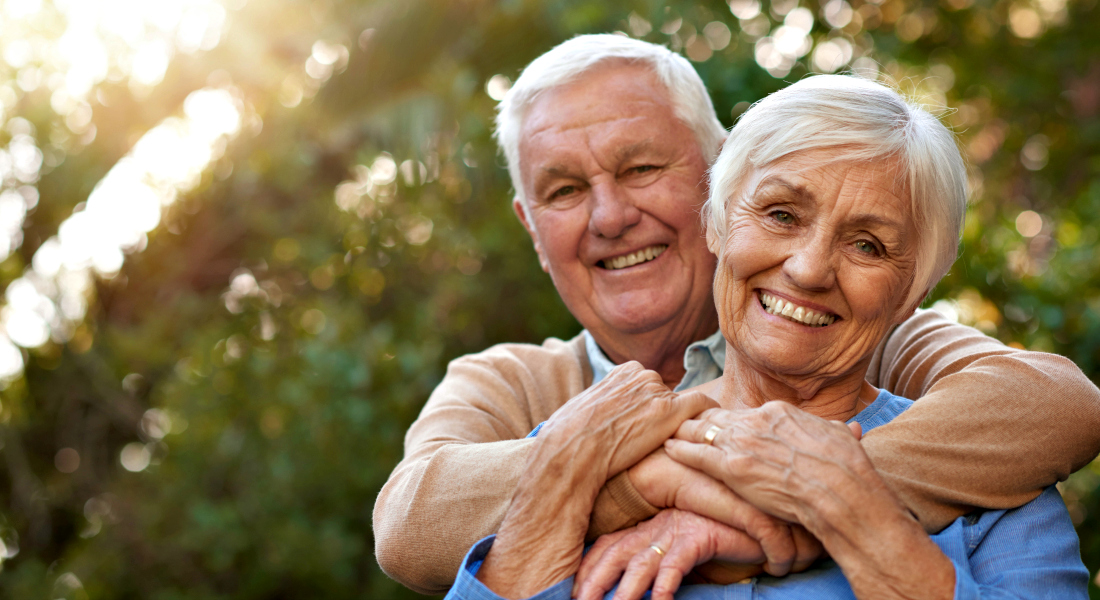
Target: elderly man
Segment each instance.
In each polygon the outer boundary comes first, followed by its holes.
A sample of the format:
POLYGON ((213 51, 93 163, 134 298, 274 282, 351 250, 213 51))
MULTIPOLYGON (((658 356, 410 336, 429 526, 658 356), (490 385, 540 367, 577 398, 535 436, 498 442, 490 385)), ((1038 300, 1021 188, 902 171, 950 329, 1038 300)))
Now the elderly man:
MULTIPOLYGON (((497 131, 516 191, 513 209, 530 234, 542 266, 585 331, 572 340, 498 346, 454 361, 406 437, 405 456, 380 494, 374 512, 377 557, 384 571, 415 590, 430 593, 446 590, 470 545, 501 527, 503 516, 560 529, 554 518, 570 503, 593 503, 591 522, 563 524, 587 530, 589 538, 637 523, 670 506, 736 521, 763 546, 773 570, 784 573, 798 557, 781 528, 721 492, 725 489, 698 472, 677 465, 657 450, 683 420, 708 405, 702 395, 673 393, 720 376, 725 352, 710 292, 716 261, 707 249, 698 212, 706 196, 704 175, 724 136, 703 85, 688 62, 664 48, 618 36, 581 36, 558 46, 529 65, 501 105, 497 131), (577 497, 571 484, 596 471, 607 483, 596 497, 577 497), (526 435, 547 420, 546 430, 533 439, 526 435)), ((919 401, 901 417, 869 434, 862 442, 879 473, 930 532, 972 509, 1019 506, 1093 458, 1100 449, 1100 393, 1070 361, 1053 355, 1014 350, 928 311, 921 311, 890 334, 876 352, 867 375, 871 384, 919 401)), ((508 549, 539 544, 540 533, 528 526, 524 538, 499 537, 479 576, 502 597, 522 597, 554 583, 557 573, 532 575, 507 557, 532 555, 508 549)))

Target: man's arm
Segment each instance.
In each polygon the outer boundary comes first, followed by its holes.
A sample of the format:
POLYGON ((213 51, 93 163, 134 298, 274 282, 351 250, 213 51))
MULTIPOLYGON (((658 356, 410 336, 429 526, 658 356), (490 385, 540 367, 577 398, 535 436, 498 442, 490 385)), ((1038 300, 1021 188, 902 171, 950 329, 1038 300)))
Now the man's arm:
POLYGON ((1043 490, 1088 463, 1100 452, 1100 392, 1070 360, 1058 355, 1011 349, 973 329, 951 322, 934 311, 919 311, 887 337, 867 375, 871 383, 919 402, 892 422, 869 433, 862 442, 878 471, 929 532, 937 532, 956 518, 976 508, 1015 508, 1037 497, 1043 490))
POLYGON ((551 340, 542 346, 507 345, 452 361, 445 376, 406 435, 404 457, 379 494, 373 513, 376 557, 384 572, 419 593, 440 593, 450 586, 465 553, 476 541, 498 530, 523 471, 534 440, 522 438, 569 398, 583 390, 586 376, 572 344, 551 340))
MULTIPOLYGON (((420 593, 441 593, 451 585, 467 550, 479 539, 498 531, 526 465, 534 440, 521 439, 573 398, 582 394, 591 378, 580 338, 566 343, 550 339, 543 346, 517 345, 499 346, 482 353, 456 359, 406 436, 405 455, 379 494, 373 514, 376 558, 387 575, 420 593)), ((611 479, 596 498, 588 538, 627 527, 658 512, 643 499, 623 473, 611 479)))

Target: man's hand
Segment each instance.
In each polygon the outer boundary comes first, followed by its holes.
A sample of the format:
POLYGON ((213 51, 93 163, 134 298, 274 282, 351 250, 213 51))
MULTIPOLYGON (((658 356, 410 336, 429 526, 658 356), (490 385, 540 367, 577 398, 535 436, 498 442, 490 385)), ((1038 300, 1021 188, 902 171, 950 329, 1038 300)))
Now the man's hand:
POLYGON ((605 379, 568 402, 548 420, 541 430, 493 546, 476 576, 497 594, 507 598, 529 597, 574 573, 581 562, 584 539, 596 495, 608 479, 631 466, 661 446, 684 421, 717 404, 702 393, 675 394, 666 387, 657 373, 643 369, 638 362, 629 362, 614 368, 605 379))
POLYGON ((586 469, 601 468, 599 474, 605 481, 640 461, 673 435, 682 422, 718 405, 714 400, 699 392, 676 393, 669 390, 656 372, 644 369, 640 363, 632 361, 617 366, 601 381, 563 405, 546 423, 538 435, 538 445, 567 451, 569 457, 574 457, 578 449, 587 449, 600 458, 598 462, 587 465, 586 469))

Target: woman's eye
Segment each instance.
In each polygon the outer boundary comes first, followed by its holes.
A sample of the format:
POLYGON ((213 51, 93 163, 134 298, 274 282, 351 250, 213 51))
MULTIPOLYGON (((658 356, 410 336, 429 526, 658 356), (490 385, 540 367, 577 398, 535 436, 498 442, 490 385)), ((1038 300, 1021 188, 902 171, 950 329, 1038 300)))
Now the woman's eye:
POLYGON ((870 242, 863 240, 855 242, 855 246, 860 252, 871 255, 872 254, 878 254, 878 250, 876 246, 870 242))
POLYGON ((794 223, 794 216, 788 212, 782 211, 776 211, 771 214, 774 219, 783 224, 788 225, 794 223))

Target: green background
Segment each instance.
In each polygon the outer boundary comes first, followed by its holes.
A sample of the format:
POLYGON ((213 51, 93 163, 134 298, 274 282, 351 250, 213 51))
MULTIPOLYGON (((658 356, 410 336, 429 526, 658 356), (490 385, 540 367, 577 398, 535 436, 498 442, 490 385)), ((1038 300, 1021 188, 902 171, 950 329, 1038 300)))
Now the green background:
MULTIPOLYGON (((0 288, 24 274, 37 250, 145 132, 180 110, 189 92, 208 86, 232 88, 247 123, 191 189, 168 208, 142 251, 129 254, 117 275, 96 280, 85 317, 63 338, 23 352, 26 369, 0 392, 0 535, 9 555, 0 564, 0 598, 404 598, 417 596, 382 575, 373 557, 371 510, 377 492, 401 455, 403 434, 452 358, 500 342, 573 336, 579 329, 538 267, 528 238, 510 211, 510 182, 490 135, 497 90, 540 53, 578 33, 621 31, 681 50, 695 62, 727 127, 748 104, 821 66, 812 50, 770 74, 759 38, 777 32, 796 2, 765 2, 758 17, 741 20, 725 2, 463 0, 227 1, 218 43, 173 54, 161 81, 137 86, 121 65, 91 87, 87 123, 50 103, 51 51, 69 25, 63 4, 46 0, 22 22, 0 11, 0 102, 0 147, 29 125, 45 160, 30 182, 41 198, 22 223, 22 242, 0 266, 0 288), (2 53, 15 39, 32 39, 41 56, 27 62, 2 53), (229 283, 247 272, 261 291, 236 298, 229 283), (119 462, 125 448, 144 456, 149 466, 132 473, 119 462), (62 473, 64 447, 80 455, 78 469, 62 473)), ((1100 16, 1094 0, 797 1, 815 17, 807 45, 843 37, 861 62, 934 104, 955 108, 946 114, 970 160, 974 187, 961 258, 929 301, 1006 342, 1066 355, 1100 381, 1100 297, 1097 246, 1100 191, 1100 16)), ((1100 463, 1094 463, 1062 485, 1093 578, 1100 569, 1100 463)), ((734 1, 739 15, 751 15, 753 1, 734 1)))

